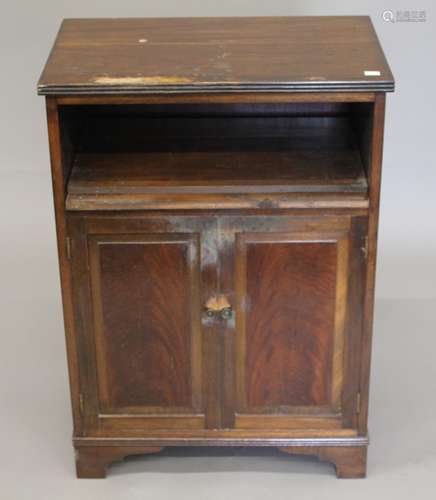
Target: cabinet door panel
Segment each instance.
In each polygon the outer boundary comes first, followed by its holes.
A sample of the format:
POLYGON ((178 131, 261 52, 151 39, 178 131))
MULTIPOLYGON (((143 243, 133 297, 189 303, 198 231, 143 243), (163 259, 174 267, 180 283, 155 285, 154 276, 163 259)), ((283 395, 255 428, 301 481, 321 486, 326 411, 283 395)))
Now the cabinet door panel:
POLYGON ((77 318, 85 314, 91 319, 82 323, 84 371, 85 402, 89 426, 109 430, 116 428, 205 428, 207 411, 204 393, 209 389, 205 369, 203 331, 214 326, 202 321, 202 303, 215 287, 213 276, 216 271, 214 262, 204 243, 214 232, 213 222, 206 219, 186 218, 159 219, 155 218, 99 220, 84 218, 73 223, 73 264, 76 276, 85 275, 89 278, 76 282, 75 287, 78 308, 77 318))
POLYGON ((347 331, 347 312, 349 308, 348 270, 353 251, 350 238, 350 219, 306 219, 302 217, 229 218, 224 222, 227 236, 234 243, 226 245, 227 261, 223 274, 223 288, 235 309, 234 318, 226 324, 226 339, 234 361, 234 368, 228 367, 234 381, 234 390, 230 381, 226 386, 227 423, 238 428, 339 428, 344 424, 342 401, 345 385, 346 349, 350 342, 347 331))
POLYGON ((199 253, 198 242, 194 236, 179 234, 175 235, 143 235, 95 236, 90 239, 90 264, 98 364, 100 401, 104 410, 108 412, 120 411, 138 413, 191 407, 193 401, 198 408, 200 401, 199 357, 193 350, 199 341, 198 311, 199 307, 198 257, 199 253))
POLYGON ((313 242, 286 235, 270 237, 264 241, 252 233, 237 239, 238 258, 245 261, 240 263, 241 269, 240 294, 245 296, 247 313, 244 338, 240 340, 240 356, 245 358, 245 387, 241 395, 246 397, 247 408, 291 406, 321 406, 330 404, 333 341, 335 317, 337 260, 337 245, 334 241, 313 242))

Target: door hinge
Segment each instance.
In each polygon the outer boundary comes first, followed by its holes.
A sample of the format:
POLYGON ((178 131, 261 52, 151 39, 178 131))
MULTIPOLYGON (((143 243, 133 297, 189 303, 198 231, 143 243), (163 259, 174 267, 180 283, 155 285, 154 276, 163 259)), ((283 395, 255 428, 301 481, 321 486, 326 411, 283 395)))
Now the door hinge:
POLYGON ((361 410, 361 394, 359 391, 356 396, 356 414, 360 414, 361 410))
POLYGON ((79 409, 81 414, 83 415, 84 413, 84 401, 83 394, 80 394, 79 397, 79 409))
POLYGON ((368 255, 368 247, 369 245, 368 241, 368 236, 365 236, 363 240, 363 245, 361 248, 361 250, 365 259, 367 259, 368 255))
POLYGON ((70 237, 66 237, 66 244, 65 242, 66 248, 66 255, 68 260, 72 259, 71 258, 71 239, 70 237))

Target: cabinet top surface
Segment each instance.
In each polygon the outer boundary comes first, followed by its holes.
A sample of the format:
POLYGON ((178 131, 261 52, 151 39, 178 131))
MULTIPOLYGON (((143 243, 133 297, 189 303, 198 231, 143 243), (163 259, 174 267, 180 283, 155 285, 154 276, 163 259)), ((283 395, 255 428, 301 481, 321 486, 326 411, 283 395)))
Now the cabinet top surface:
POLYGON ((38 93, 43 95, 76 94, 124 94, 213 92, 392 91, 394 87, 393 78, 369 17, 364 16, 320 17, 176 18, 64 19, 38 85, 38 93))

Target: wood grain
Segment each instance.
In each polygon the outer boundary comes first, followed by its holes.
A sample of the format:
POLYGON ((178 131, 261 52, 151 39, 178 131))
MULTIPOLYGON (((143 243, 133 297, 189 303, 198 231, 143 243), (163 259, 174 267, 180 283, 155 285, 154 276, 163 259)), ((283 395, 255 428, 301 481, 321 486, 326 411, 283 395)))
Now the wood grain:
POLYGON ((286 445, 330 445, 335 444, 339 446, 356 445, 368 445, 368 437, 358 436, 357 431, 351 428, 329 429, 270 429, 260 433, 258 429, 215 429, 212 433, 209 429, 171 430, 145 430, 130 427, 114 431, 95 429, 87 437, 77 437, 73 439, 74 443, 86 445, 123 444, 146 444, 167 446, 193 446, 197 443, 202 446, 210 444, 236 446, 277 446, 281 444, 286 445))
POLYGON ((310 415, 310 410, 319 410, 319 408, 313 408, 301 407, 302 415, 293 414, 292 417, 281 409, 275 409, 276 413, 272 412, 266 416, 263 412, 258 414, 252 413, 247 414, 237 413, 235 420, 235 429, 257 429, 261 430, 282 429, 295 429, 299 430, 304 429, 342 429, 342 419, 340 414, 336 415, 331 415, 327 409, 325 414, 316 414, 310 415))
POLYGON ((39 94, 112 93, 130 93, 163 92, 168 93, 252 91, 270 92, 279 91, 356 91, 393 90, 393 78, 369 18, 364 16, 317 17, 290 17, 123 19, 69 19, 64 21, 38 85, 39 94), (365 70, 380 71, 380 76, 365 76, 365 70), (265 60, 269 64, 258 64, 265 60))
POLYGON ((276 235, 269 237, 270 242, 259 242, 249 236, 245 237, 246 251, 246 287, 245 306, 248 310, 246 325, 246 394, 248 407, 271 406, 283 406, 326 405, 330 400, 330 380, 335 300, 337 250, 335 243, 291 242, 272 241, 276 235))
POLYGON ((375 291, 378 226, 382 168, 385 109, 386 98, 384 94, 377 94, 372 116, 370 120, 369 148, 371 152, 369 156, 368 172, 370 187, 370 204, 368 228, 367 262, 363 311, 364 319, 361 349, 361 374, 360 381, 361 403, 358 425, 361 434, 366 436, 368 425, 369 391, 369 384, 371 361, 373 326, 375 291))
POLYGON ((85 108, 80 111, 84 125, 83 137, 76 145, 77 153, 69 180, 66 205, 69 210, 93 210, 161 208, 183 208, 190 199, 194 208, 223 207, 240 208, 242 204, 252 208, 302 206, 305 202, 311 205, 354 207, 365 206, 367 198, 367 182, 349 115, 351 108, 325 105, 307 105, 300 109, 294 106, 281 109, 254 105, 226 110, 246 114, 238 117, 203 114, 218 112, 215 108, 207 107, 139 109, 135 107, 108 107, 97 112, 85 108), (261 111, 271 113, 290 113, 290 116, 257 116, 261 111), (322 111, 333 115, 321 118, 316 114, 322 111))
POLYGON ((287 210, 291 209, 304 210, 323 210, 327 209, 331 212, 337 210, 361 212, 367 212, 369 202, 366 193, 342 192, 339 197, 336 193, 223 193, 216 194, 206 193, 179 193, 175 194, 159 193, 135 194, 81 194, 77 195, 68 194, 66 200, 66 210, 75 212, 94 211, 104 212, 119 211, 165 210, 210 210, 220 212, 233 209, 243 210, 254 209, 259 212, 271 209, 287 210))
POLYGON ((66 94, 51 97, 61 106, 95 105, 125 105, 176 104, 217 104, 221 105, 262 103, 267 104, 277 104, 281 105, 291 103, 363 103, 375 101, 375 92, 354 92, 350 91, 342 92, 305 92, 243 92, 216 93, 204 94, 198 93, 178 94, 166 93, 156 94, 136 95, 116 94, 118 95, 105 94, 101 95, 93 94, 70 95, 66 94))
POLYGON ((78 472, 79 477, 104 477, 106 465, 127 455, 158 452, 163 446, 276 446, 288 453, 313 454, 336 465, 337 477, 364 477, 366 468, 368 402, 385 101, 385 91, 393 90, 393 79, 368 17, 317 17, 313 18, 79 19, 64 22, 37 89, 46 99, 57 233, 78 472), (380 70, 380 76, 365 76, 365 70, 380 70))
POLYGON ((217 390, 211 382, 210 368, 211 342, 215 337, 213 323, 202 320, 202 305, 211 294, 210 286, 214 288, 215 265, 207 241, 214 229, 213 221, 206 217, 164 217, 160 216, 120 217, 93 217, 89 215, 69 218, 72 259, 74 269, 75 315, 82 369, 81 374, 83 417, 86 422, 87 432, 95 428, 108 429, 131 427, 144 429, 161 428, 203 428, 209 424, 217 405, 211 405, 213 393, 217 390), (210 330, 211 336, 201 333, 210 330))
POLYGON ((78 478, 85 478, 94 479, 105 478, 108 465, 121 460, 130 455, 143 455, 157 453, 163 449, 162 447, 134 446, 129 447, 113 446, 85 447, 76 447, 76 474, 78 478))
POLYGON ((90 268, 92 284, 98 352, 100 393, 103 414, 115 408, 127 412, 132 411, 132 407, 190 407, 192 402, 191 369, 191 330, 190 291, 198 286, 190 275, 189 264, 193 252, 199 253, 193 246, 195 242, 182 235, 170 237, 124 235, 112 237, 101 237, 91 240, 90 251, 90 268))
POLYGON ((300 454, 317 456, 320 460, 330 462, 335 466, 337 478, 362 478, 366 477, 366 470, 367 450, 367 446, 344 446, 340 447, 336 446, 316 447, 294 447, 280 447, 280 451, 290 454, 300 455, 300 454))
POLYGON ((68 233, 65 209, 65 187, 67 183, 67 175, 70 167, 66 162, 61 132, 59 108, 55 99, 46 97, 46 110, 53 196, 56 227, 56 237, 60 276, 65 336, 68 366, 69 385, 73 420, 73 430, 75 434, 81 435, 83 431, 83 416, 81 415, 80 404, 79 360, 72 288, 72 273, 67 253, 66 238, 68 233))
POLYGON ((345 341, 346 336, 352 339, 360 332, 346 330, 346 319, 356 305, 350 301, 348 289, 349 236, 350 220, 347 216, 317 217, 309 214, 305 217, 297 212, 294 216, 225 216, 219 226, 221 236, 222 290, 234 308, 235 314, 225 325, 224 341, 226 350, 224 415, 227 426, 247 429, 308 428, 329 428, 342 425, 341 397, 344 384, 348 375, 344 373, 344 361, 349 355, 345 341), (301 334, 297 341, 294 332, 301 334))

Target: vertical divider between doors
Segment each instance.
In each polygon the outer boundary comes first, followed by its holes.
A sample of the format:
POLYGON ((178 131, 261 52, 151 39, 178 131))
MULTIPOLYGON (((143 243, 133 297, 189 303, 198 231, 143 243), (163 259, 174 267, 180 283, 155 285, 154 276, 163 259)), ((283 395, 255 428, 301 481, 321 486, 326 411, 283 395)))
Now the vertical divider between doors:
MULTIPOLYGON (((218 325, 215 318, 207 318, 201 310, 203 334, 203 373, 204 389, 205 427, 208 429, 216 429, 221 427, 221 339, 218 325)), ((218 272, 219 261, 217 219, 212 217, 206 224, 201 233, 201 271, 202 303, 200 307, 204 308, 206 303, 212 296, 217 294, 219 285, 218 272)))
POLYGON ((237 295, 235 292, 235 281, 236 277, 235 260, 235 235, 229 218, 225 217, 220 217, 218 226, 219 235, 219 251, 220 271, 219 275, 221 292, 228 300, 232 307, 233 311, 231 317, 224 320, 220 320, 223 358, 223 365, 222 418, 222 428, 234 428, 237 367, 236 365, 235 350, 236 320, 238 316, 238 310, 237 295))

